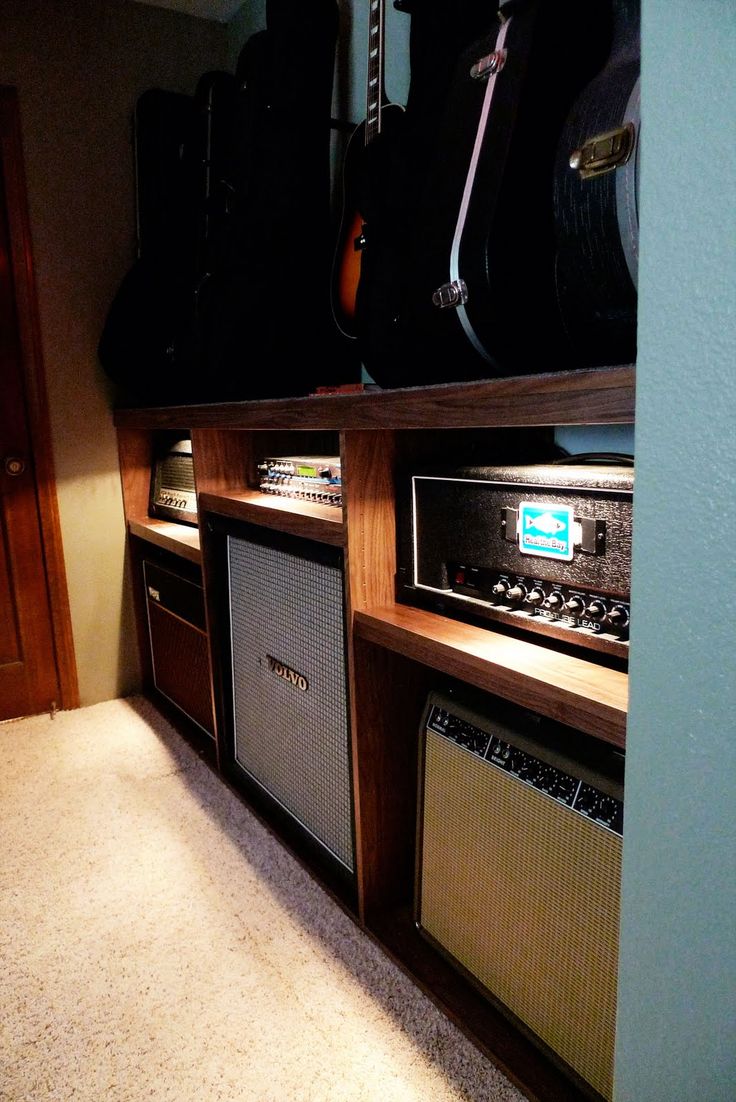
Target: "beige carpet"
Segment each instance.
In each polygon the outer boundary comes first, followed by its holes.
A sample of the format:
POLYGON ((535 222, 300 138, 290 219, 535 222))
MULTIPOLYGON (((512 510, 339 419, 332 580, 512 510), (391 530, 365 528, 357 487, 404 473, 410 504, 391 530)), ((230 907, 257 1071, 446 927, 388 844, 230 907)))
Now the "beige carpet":
POLYGON ((2 823, 0 870, 0 1095, 4 1102, 126 1102, 130 1100, 294 1102, 523 1102, 522 1097, 351 921, 144 699, 136 697, 48 717, 25 719, 0 726, 0 791, 2 823))

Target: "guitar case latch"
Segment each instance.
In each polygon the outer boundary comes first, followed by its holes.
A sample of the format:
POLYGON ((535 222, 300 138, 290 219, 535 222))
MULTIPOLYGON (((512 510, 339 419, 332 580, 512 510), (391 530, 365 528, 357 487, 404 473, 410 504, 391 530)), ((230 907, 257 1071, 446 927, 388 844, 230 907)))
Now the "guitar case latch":
POLYGON ((585 141, 581 148, 573 151, 569 159, 570 167, 578 171, 582 179, 589 179, 611 171, 626 163, 630 157, 635 144, 635 127, 628 121, 625 125, 607 132, 594 136, 585 141))
POLYGON ((432 294, 432 303, 439 308, 457 307, 466 303, 468 299, 468 292, 466 283, 461 279, 457 279, 446 283, 442 285, 432 294))

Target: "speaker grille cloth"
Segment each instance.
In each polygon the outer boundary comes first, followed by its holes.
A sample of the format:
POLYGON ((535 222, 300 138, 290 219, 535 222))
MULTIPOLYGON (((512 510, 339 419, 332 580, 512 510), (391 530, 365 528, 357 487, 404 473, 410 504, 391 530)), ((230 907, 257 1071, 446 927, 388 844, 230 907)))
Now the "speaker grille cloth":
POLYGON ((352 812, 344 648, 343 581, 341 569, 230 536, 228 540, 230 576, 236 762, 345 866, 353 872, 352 812), (306 692, 272 671, 268 655, 308 681, 306 692))
POLYGON ((607 1099, 611 1097, 615 1025, 621 854, 621 838, 601 828, 428 730, 426 736, 421 876, 420 925, 553 1050, 607 1099))

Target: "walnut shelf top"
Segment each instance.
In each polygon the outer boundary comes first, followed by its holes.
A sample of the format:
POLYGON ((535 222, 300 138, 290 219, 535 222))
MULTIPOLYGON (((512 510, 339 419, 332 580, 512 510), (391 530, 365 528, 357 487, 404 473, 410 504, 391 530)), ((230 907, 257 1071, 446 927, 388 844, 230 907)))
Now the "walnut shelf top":
POLYGON ((128 529, 131 534, 198 564, 201 562, 199 529, 178 523, 147 517, 131 517, 128 521, 128 529))
POLYGON ((342 515, 342 509, 317 503, 273 496, 250 490, 224 495, 205 493, 199 495, 199 507, 201 517, 210 512, 315 540, 337 546, 345 544, 345 532, 342 515))
POLYGON ((426 610, 396 604, 388 607, 355 611, 355 628, 360 637, 411 658, 541 713, 620 747, 624 747, 628 698, 628 678, 626 672, 608 668, 584 657, 574 657, 538 643, 510 637, 491 628, 473 626, 426 610))
POLYGON ((613 367, 515 376, 468 383, 446 383, 432 386, 376 390, 353 394, 337 394, 308 397, 165 407, 122 408, 115 411, 114 420, 117 427, 158 428, 264 429, 418 429, 427 427, 474 428, 634 422, 634 366, 613 367))

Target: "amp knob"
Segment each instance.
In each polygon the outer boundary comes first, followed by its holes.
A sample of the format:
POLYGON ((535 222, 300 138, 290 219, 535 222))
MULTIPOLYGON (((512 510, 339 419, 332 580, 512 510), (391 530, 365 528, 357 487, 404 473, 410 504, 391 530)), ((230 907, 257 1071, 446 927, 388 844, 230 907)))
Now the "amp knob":
POLYGON ((627 609, 620 605, 614 605, 608 614, 608 620, 610 624, 619 629, 627 626, 629 621, 629 614, 627 609))
POLYGON ((565 603, 565 610, 572 615, 580 615, 583 611, 585 607, 584 600, 578 596, 573 596, 565 603))
POLYGON ((558 591, 553 591, 545 601, 543 606, 546 608, 553 611, 557 611, 561 609, 565 602, 562 594, 558 591))
POLYGON ((544 591, 539 586, 534 586, 526 596, 526 602, 534 607, 541 605, 545 597, 544 591))
POLYGON ((597 600, 592 600, 585 610, 585 615, 590 619, 599 622, 605 618, 606 614, 606 608, 604 602, 597 600))
POLYGON ((506 595, 509 589, 508 583, 501 581, 497 581, 492 587, 491 591, 495 597, 500 599, 506 595))
POLYGON ((508 590, 507 596, 509 600, 517 602, 523 601, 526 595, 526 590, 524 586, 517 583, 515 586, 508 590))

